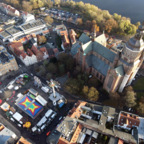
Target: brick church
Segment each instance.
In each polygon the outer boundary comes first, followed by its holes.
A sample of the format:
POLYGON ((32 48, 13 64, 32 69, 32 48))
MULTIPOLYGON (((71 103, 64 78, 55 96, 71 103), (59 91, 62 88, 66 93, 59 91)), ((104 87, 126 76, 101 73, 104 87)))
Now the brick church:
MULTIPOLYGON (((99 79, 103 84, 103 88, 109 92, 113 92, 117 91, 122 92, 125 86, 127 86, 131 84, 136 74, 141 66, 143 62, 144 40, 143 42, 142 35, 144 31, 144 26, 140 26, 136 35, 127 41, 123 46, 122 50, 118 52, 117 53, 111 50, 106 47, 107 43, 107 40, 104 33, 97 36, 95 30, 92 32, 90 36, 88 36, 84 33, 80 36, 78 41, 73 44, 71 50, 71 54, 76 60, 79 65, 81 65, 83 71, 93 75, 99 79)), ((75 38, 75 34, 74 36, 72 32, 70 36, 71 37, 75 38)))

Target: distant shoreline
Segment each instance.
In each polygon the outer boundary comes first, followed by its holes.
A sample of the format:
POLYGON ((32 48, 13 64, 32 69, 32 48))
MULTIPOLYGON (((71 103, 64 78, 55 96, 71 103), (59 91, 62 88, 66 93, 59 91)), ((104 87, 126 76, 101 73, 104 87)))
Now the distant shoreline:
MULTIPOLYGON (((132 23, 134 24, 138 22, 138 21, 143 22, 144 20, 144 15, 143 17, 144 11, 143 5, 144 7, 144 1, 142 0, 127 0, 123 1, 109 0, 81 0, 85 3, 89 3, 94 5, 98 7, 103 10, 107 10, 113 15, 115 13, 117 13, 123 16, 128 17, 130 18, 132 23)), ((73 0, 76 2, 82 1, 80 0, 73 0)))

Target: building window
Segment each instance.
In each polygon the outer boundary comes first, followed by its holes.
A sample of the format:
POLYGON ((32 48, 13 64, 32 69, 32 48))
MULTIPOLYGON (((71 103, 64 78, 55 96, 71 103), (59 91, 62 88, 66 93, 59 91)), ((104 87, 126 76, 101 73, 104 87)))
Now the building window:
POLYGON ((98 72, 96 75, 97 79, 99 76, 98 72))
POLYGON ((100 75, 100 79, 102 82, 102 75, 100 75))
POLYGON ((109 80, 107 84, 107 86, 110 90, 113 83, 113 77, 111 76, 110 75, 109 80))

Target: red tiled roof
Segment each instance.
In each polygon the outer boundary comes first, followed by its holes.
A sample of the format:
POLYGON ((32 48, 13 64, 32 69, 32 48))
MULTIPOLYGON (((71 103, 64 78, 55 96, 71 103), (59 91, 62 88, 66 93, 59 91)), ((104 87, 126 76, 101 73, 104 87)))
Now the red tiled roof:
POLYGON ((23 58, 24 59, 27 55, 24 51, 21 55, 23 58))
POLYGON ((139 117, 133 114, 130 114, 125 112, 121 112, 120 115, 118 123, 121 127, 122 126, 126 124, 128 128, 132 128, 134 126, 139 126, 140 122, 140 121, 139 117))
POLYGON ((44 53, 45 52, 48 54, 46 47, 42 47, 41 49, 40 47, 40 51, 44 53))
POLYGON ((36 56, 38 61, 44 60, 43 59, 43 53, 41 51, 37 51, 36 56))
POLYGON ((42 32, 45 34, 49 33, 49 29, 45 31, 42 32))
POLYGON ((64 35, 68 35, 67 31, 66 30, 64 31, 60 31, 60 35, 63 36, 64 35))
POLYGON ((30 56, 34 55, 32 51, 29 49, 27 49, 27 54, 30 56))
POLYGON ((22 15, 28 15, 28 12, 22 11, 22 15))
POLYGON ((123 144, 125 142, 123 140, 119 139, 118 144, 123 144))
POLYGON ((59 51, 56 47, 54 50, 53 48, 53 52, 56 54, 60 52, 59 51))
POLYGON ((33 45, 31 49, 35 55, 39 52, 38 51, 37 47, 33 45))
POLYGON ((24 45, 20 42, 13 42, 8 45, 11 46, 11 48, 17 48, 22 46, 24 45))

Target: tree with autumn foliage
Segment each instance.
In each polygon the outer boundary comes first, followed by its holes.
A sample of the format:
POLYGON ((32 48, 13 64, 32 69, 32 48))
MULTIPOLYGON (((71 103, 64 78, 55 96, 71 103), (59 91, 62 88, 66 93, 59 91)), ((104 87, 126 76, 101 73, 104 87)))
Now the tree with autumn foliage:
POLYGON ((24 1, 22 3, 22 7, 24 11, 31 12, 33 7, 32 6, 30 2, 24 1))
POLYGON ((118 27, 118 23, 113 19, 112 18, 110 19, 105 22, 105 26, 104 26, 106 31, 109 33, 114 32, 115 32, 118 27))
POLYGON ((84 86, 82 90, 83 94, 86 95, 88 94, 89 90, 88 86, 84 86))
POLYGON ((95 20, 92 21, 92 26, 91 31, 93 32, 96 31, 94 32, 99 32, 99 26, 97 25, 95 20))
POLYGON ((46 23, 51 24, 53 23, 53 18, 50 16, 46 16, 44 20, 45 20, 46 23))
POLYGON ((138 113, 141 113, 139 114, 144 115, 144 103, 140 102, 138 107, 137 108, 138 113))
POLYGON ((85 95, 89 100, 93 101, 97 101, 99 97, 99 93, 96 88, 92 87, 89 88, 88 86, 84 86, 82 90, 83 95, 85 95))
POLYGON ((82 25, 83 23, 83 22, 82 18, 77 18, 76 22, 78 25, 82 25))

